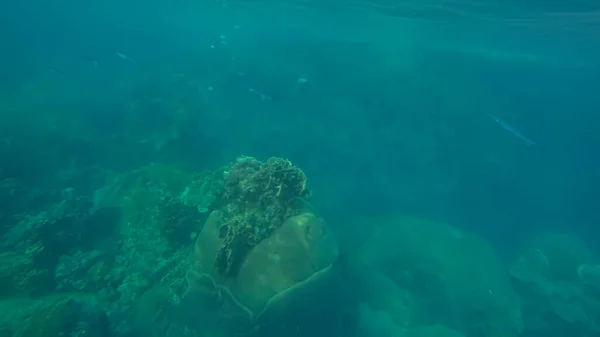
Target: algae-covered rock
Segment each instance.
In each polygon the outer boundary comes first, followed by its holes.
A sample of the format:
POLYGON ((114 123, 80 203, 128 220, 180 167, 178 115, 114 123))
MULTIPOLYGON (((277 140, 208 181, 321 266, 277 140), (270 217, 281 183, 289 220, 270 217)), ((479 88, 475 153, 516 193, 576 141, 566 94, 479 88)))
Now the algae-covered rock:
POLYGON ((302 213, 304 205, 300 202, 306 194, 306 177, 303 172, 288 160, 272 157, 263 163, 251 157, 241 157, 227 170, 224 187, 224 207, 220 208, 223 213, 220 220, 219 236, 223 241, 223 245, 219 250, 214 262, 217 269, 221 275, 231 277, 236 276, 247 254, 263 240, 267 238, 289 218, 302 213))
POLYGON ((263 240, 247 254, 235 278, 222 276, 214 265, 214 260, 223 242, 219 237, 220 229, 219 224, 222 213, 217 211, 212 213, 203 228, 196 241, 195 248, 196 272, 210 275, 216 282, 229 288, 236 298, 254 311, 260 311, 269 299, 276 294, 306 279, 313 274, 326 267, 334 261, 338 253, 334 239, 325 222, 320 218, 309 212, 289 218, 269 237, 263 240))
POLYGON ((205 207, 211 207, 204 199, 200 200, 204 194, 211 195, 220 191, 218 184, 214 181, 222 179, 222 170, 219 179, 219 172, 193 172, 187 171, 177 166, 153 163, 124 174, 117 174, 110 179, 104 187, 95 191, 92 212, 96 213, 106 209, 119 209, 119 223, 131 230, 136 230, 140 227, 158 229, 161 235, 167 238, 168 242, 177 247, 190 244, 192 235, 200 229, 207 216, 205 207), (208 185, 201 192, 196 191, 196 186, 208 185))
POLYGON ((65 299, 56 298, 52 299, 35 301, 26 299, 10 300, 0 302, 0 311, 3 315, 1 325, 6 327, 13 331, 12 336, 34 337, 53 336, 59 336, 70 332, 74 327, 76 314, 71 304, 65 299))
POLYGON ((211 214, 197 240, 195 246, 195 268, 187 274, 191 289, 182 297, 182 303, 189 307, 194 307, 197 312, 210 312, 204 317, 224 317, 228 319, 210 320, 188 320, 187 326, 193 325, 196 331, 200 330, 216 332, 216 336, 228 337, 241 333, 277 336, 289 330, 290 325, 298 328, 292 332, 303 336, 307 329, 312 329, 319 325, 323 329, 337 321, 343 302, 339 291, 344 268, 332 268, 331 265, 338 253, 335 242, 324 221, 313 214, 306 213, 289 218, 267 238, 263 240, 248 253, 235 278, 222 276, 214 265, 214 259, 222 243, 219 237, 219 219, 222 213, 216 211, 211 214))
POLYGON ((159 198, 156 204, 160 221, 159 225, 162 233, 170 242, 181 244, 190 244, 190 234, 201 228, 202 224, 206 217, 200 212, 197 207, 187 205, 178 197, 165 194, 159 198))
MULTIPOLYGON (((187 324, 194 325, 194 330, 204 329, 228 336, 234 333, 230 328, 247 329, 249 325, 253 327, 249 333, 259 331, 273 333, 282 332, 284 328, 282 324, 286 322, 307 328, 313 323, 302 325, 312 320, 306 316, 322 312, 335 312, 318 303, 320 298, 325 298, 336 292, 330 287, 338 281, 345 264, 337 264, 338 268, 330 267, 339 253, 333 236, 324 220, 315 214, 304 199, 306 191, 306 176, 288 161, 273 157, 263 164, 253 158, 241 157, 229 169, 225 184, 225 194, 222 207, 210 214, 195 242, 193 259, 195 266, 188 274, 189 290, 182 299, 182 303, 192 302, 219 317, 237 317, 227 328, 219 328, 223 323, 187 324)), ((334 306, 341 302, 336 299, 327 303, 334 306)))
POLYGON ((199 213, 205 213, 214 208, 222 196, 225 181, 224 180, 224 170, 220 169, 215 171, 193 180, 193 181, 186 186, 180 197, 180 198, 186 206, 191 206, 196 208, 199 213))

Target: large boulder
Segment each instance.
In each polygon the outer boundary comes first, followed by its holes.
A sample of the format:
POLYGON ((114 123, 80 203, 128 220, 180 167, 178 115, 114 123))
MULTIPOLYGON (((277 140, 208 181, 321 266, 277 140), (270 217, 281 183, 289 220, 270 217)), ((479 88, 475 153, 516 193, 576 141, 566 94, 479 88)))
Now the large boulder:
POLYGON ((215 265, 215 261, 219 250, 223 244, 220 238, 220 220, 222 216, 222 212, 214 211, 209 217, 201 232, 197 238, 194 252, 196 264, 194 271, 212 279, 217 284, 228 288, 232 295, 254 312, 259 312, 273 296, 308 278, 312 275, 328 266, 335 260, 338 253, 335 241, 325 222, 320 218, 311 213, 305 213, 289 218, 267 238, 263 240, 247 254, 235 277, 222 276, 215 265))
MULTIPOLYGON (((375 270, 383 273, 401 288, 409 291, 411 295, 409 306, 413 306, 409 325, 422 324, 441 323, 469 334, 476 333, 489 337, 494 336, 517 336, 522 329, 522 320, 520 308, 520 300, 512 288, 504 263, 490 244, 481 238, 444 223, 397 214, 386 218, 378 219, 378 229, 370 239, 353 259, 353 268, 366 271, 375 270)), ((372 290, 373 296, 379 292, 372 290)))
MULTIPOLYGON (((278 335, 287 329, 286 325, 293 324, 297 331, 314 326, 315 319, 323 319, 338 308, 320 306, 319 299, 335 294, 335 285, 346 263, 339 263, 332 267, 338 256, 336 242, 325 221, 316 214, 307 201, 308 193, 305 174, 288 161, 278 158, 271 158, 263 163, 251 157, 240 157, 226 170, 223 194, 219 202, 220 207, 211 213, 195 241, 192 268, 188 273, 189 289, 180 302, 191 310, 210 313, 201 318, 197 314, 185 324, 193 330, 217 336, 230 336, 241 333, 257 333, 278 335), (299 316, 298 312, 311 313, 299 316)), ((338 303, 334 299, 328 303, 338 303)))

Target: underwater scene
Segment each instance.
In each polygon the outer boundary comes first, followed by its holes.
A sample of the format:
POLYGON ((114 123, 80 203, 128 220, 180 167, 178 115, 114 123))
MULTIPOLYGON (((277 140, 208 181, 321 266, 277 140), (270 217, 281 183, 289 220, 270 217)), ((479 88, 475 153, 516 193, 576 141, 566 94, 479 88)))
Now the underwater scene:
POLYGON ((0 2, 0 337, 600 337, 600 1, 516 0, 136 0, 66 1, 21 0, 0 2))

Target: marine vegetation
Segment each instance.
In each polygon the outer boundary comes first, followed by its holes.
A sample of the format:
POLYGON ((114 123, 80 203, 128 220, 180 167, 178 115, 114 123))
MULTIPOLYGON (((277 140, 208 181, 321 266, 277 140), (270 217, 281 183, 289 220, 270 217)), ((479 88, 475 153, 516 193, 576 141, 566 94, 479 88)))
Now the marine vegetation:
POLYGON ((302 200, 308 196, 308 191, 306 187, 306 177, 302 170, 292 165, 291 161, 280 158, 272 157, 263 163, 252 157, 240 157, 225 171, 225 177, 222 212, 223 216, 219 225, 219 236, 224 242, 218 252, 214 263, 217 270, 222 276, 233 277, 249 251, 263 240, 269 237, 273 231, 282 225, 286 219, 299 214, 302 210, 302 200))

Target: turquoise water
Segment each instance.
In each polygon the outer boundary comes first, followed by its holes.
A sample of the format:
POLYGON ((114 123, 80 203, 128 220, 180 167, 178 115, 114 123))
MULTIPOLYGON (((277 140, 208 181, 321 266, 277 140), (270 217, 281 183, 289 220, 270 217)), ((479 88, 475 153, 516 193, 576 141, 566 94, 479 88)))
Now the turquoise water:
MULTIPOLYGON (((329 335, 384 336, 461 334, 466 337, 545 336, 593 336, 600 333, 600 271, 598 255, 600 144, 600 3, 592 1, 300 1, 108 1, 98 2, 28 0, 0 4, 0 202, 0 318, 0 336, 138 336, 329 335), (232 291, 218 292, 219 308, 205 309, 189 273, 214 274, 195 268, 204 223, 213 212, 267 205, 248 201, 242 206, 223 190, 241 155, 266 162, 269 157, 283 157, 306 174, 306 185, 298 196, 324 221, 339 253, 352 269, 319 282, 342 285, 343 295, 310 285, 292 312, 310 312, 319 307, 325 314, 295 316, 277 308, 277 329, 257 318, 266 297, 245 288, 258 275, 213 281, 232 291), (252 314, 251 329, 242 329, 219 312, 231 296, 252 314), (263 300, 253 308, 252 295, 263 300)), ((254 262, 275 278, 265 287, 279 291, 305 278, 266 268, 276 260, 254 262)), ((321 253, 321 243, 302 253, 290 250, 287 256, 304 262, 321 253)), ((265 187, 278 199, 286 197, 286 179, 278 185, 269 178, 265 187)), ((254 220, 272 213, 246 210, 242 222, 258 228, 254 220)))

